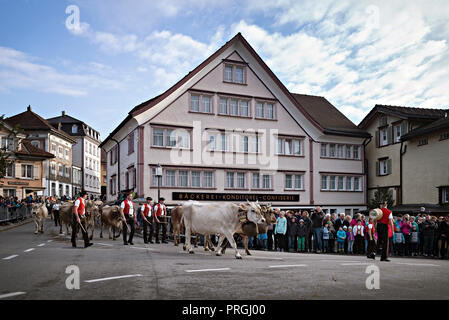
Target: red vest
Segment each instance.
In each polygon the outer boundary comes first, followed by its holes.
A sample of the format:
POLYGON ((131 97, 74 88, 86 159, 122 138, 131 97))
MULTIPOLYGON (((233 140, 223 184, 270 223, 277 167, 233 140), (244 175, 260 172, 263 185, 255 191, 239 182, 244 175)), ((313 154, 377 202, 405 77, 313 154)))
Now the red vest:
POLYGON ((129 215, 130 206, 128 202, 128 200, 124 200, 125 207, 124 208, 124 214, 129 215))
POLYGON ((382 213, 382 218, 377 222, 380 223, 381 223, 389 225, 389 217, 392 212, 393 211, 391 211, 386 208, 383 208, 381 209, 383 214, 382 213))
POLYGON ((77 199, 80 203, 77 210, 78 215, 84 216, 85 212, 85 210, 84 199, 82 199, 81 197, 77 199))
POLYGON ((159 203, 155 206, 157 206, 157 210, 156 213, 157 217, 160 217, 162 214, 164 208, 165 210, 165 205, 159 203))
POLYGON ((143 213, 145 217, 148 217, 150 212, 151 210, 152 212, 152 208, 151 205, 150 205, 146 203, 144 204, 145 208, 143 213))

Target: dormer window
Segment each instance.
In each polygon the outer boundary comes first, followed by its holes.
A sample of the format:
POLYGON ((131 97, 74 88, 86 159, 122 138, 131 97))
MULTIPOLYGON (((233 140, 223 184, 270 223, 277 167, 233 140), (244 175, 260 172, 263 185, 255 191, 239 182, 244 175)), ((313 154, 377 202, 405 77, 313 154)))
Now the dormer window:
POLYGON ((78 126, 77 125, 73 125, 72 128, 72 133, 78 133, 78 126))
POLYGON ((224 67, 224 82, 240 84, 246 84, 246 70, 244 66, 240 65, 229 64, 225 64, 224 67))

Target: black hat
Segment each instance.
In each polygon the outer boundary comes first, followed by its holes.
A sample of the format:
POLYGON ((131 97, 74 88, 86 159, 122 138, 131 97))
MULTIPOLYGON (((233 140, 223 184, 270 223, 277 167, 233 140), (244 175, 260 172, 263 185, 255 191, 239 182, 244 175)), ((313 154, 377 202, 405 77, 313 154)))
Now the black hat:
POLYGON ((154 200, 150 197, 147 197, 146 200, 150 200, 148 201, 154 200))
POLYGON ((159 197, 159 203, 161 201, 165 201, 165 198, 161 197, 160 199, 159 197))
POLYGON ((82 197, 88 194, 87 193, 87 192, 83 190, 83 191, 80 192, 80 197, 82 197))

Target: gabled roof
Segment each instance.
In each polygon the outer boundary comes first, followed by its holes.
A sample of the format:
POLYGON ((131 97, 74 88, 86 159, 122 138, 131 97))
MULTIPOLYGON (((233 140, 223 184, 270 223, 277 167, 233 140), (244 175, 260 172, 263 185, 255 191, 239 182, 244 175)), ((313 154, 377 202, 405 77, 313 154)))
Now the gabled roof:
POLYGON ((119 125, 102 143, 99 147, 102 147, 132 118, 150 109, 166 98, 184 84, 197 74, 223 52, 235 43, 240 42, 250 53, 279 87, 295 107, 296 106, 304 115, 316 128, 324 133, 349 136, 366 137, 366 134, 362 134, 361 131, 356 128, 352 127, 350 123, 346 123, 347 125, 344 130, 334 130, 323 128, 318 120, 309 114, 306 109, 289 91, 262 59, 246 40, 240 32, 239 32, 214 53, 175 84, 171 87, 161 94, 147 101, 140 104, 132 109, 128 114, 128 115, 119 125))
POLYGON ((76 143, 76 140, 75 140, 63 131, 58 129, 53 126, 46 120, 37 114, 32 111, 31 106, 28 106, 27 111, 18 114, 6 119, 7 122, 13 126, 18 125, 22 129, 26 131, 33 130, 41 130, 50 131, 55 134, 73 143, 76 143))
POLYGON ((351 136, 369 138, 370 134, 359 128, 324 97, 310 95, 291 93, 298 103, 300 103, 305 110, 312 118, 316 120, 323 129, 323 132, 327 134, 351 136))
POLYGON ((54 158, 55 156, 51 153, 47 152, 44 150, 36 147, 32 145, 30 141, 23 140, 21 146, 22 144, 22 147, 20 151, 15 152, 16 154, 20 156, 20 155, 36 157, 43 158, 54 158))
POLYGON ((433 121, 442 118, 449 109, 441 109, 421 108, 398 106, 384 105, 376 104, 375 106, 361 122, 358 126, 363 129, 375 115, 377 113, 384 113, 389 114, 405 119, 415 119, 423 121, 433 121))
POLYGON ((424 135, 442 130, 447 129, 449 130, 449 117, 447 116, 445 117, 440 119, 432 122, 431 123, 411 131, 401 137, 401 140, 405 141, 417 137, 424 135))

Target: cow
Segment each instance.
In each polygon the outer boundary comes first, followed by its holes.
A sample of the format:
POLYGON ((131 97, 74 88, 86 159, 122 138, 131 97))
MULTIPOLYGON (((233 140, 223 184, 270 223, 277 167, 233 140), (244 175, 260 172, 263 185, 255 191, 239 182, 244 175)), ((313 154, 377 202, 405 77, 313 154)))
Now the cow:
POLYGON ((96 203, 96 201, 88 200, 86 202, 86 231, 87 233, 90 225, 92 230, 89 239, 92 240, 93 238, 94 231, 95 227, 95 219, 100 216, 99 211, 100 213, 99 207, 96 203))
POLYGON ((263 223, 265 220, 262 215, 260 208, 257 203, 250 203, 237 205, 233 203, 221 204, 212 203, 206 204, 195 203, 192 201, 187 201, 182 207, 183 220, 186 232, 185 232, 187 248, 189 253, 194 253, 191 243, 191 237, 192 231, 206 235, 220 233, 217 256, 221 256, 221 245, 225 236, 230 241, 235 251, 235 256, 238 260, 242 258, 237 249, 237 246, 233 238, 233 234, 238 230, 242 222, 248 220, 255 223, 263 223))
POLYGON ((37 234, 38 232, 43 233, 44 223, 46 219, 48 216, 48 211, 46 206, 44 203, 40 204, 36 203, 32 203, 32 214, 35 224, 36 228, 34 234, 37 234))
POLYGON ((120 211, 120 206, 114 205, 113 206, 105 205, 99 209, 101 217, 100 222, 100 238, 103 238, 103 225, 107 225, 109 233, 109 238, 114 240, 120 236, 122 228, 122 223, 120 211), (119 233, 117 237, 115 235, 115 228, 119 228, 119 233), (111 227, 113 231, 113 235, 111 238, 111 227))
MULTIPOLYGON (((174 239, 174 246, 178 246, 180 242, 180 234, 184 228, 184 224, 182 218, 182 206, 178 206, 172 209, 170 214, 174 239)), ((204 250, 207 251, 211 250, 212 251, 216 251, 210 239, 210 235, 206 235, 205 237, 204 250)), ((195 233, 196 237, 195 238, 194 246, 196 249, 199 239, 199 234, 195 233)), ((184 243, 183 250, 185 251, 187 246, 184 243)))
POLYGON ((67 202, 63 204, 62 204, 60 208, 59 218, 60 230, 60 234, 64 234, 62 232, 62 225, 64 224, 66 228, 66 234, 69 235, 69 226, 71 226, 73 222, 73 203, 67 202))
MULTIPOLYGON (((276 223, 276 218, 274 214, 274 209, 269 205, 260 205, 262 213, 265 219, 265 222, 261 224, 256 224, 252 222, 248 222, 244 224, 242 224, 240 229, 236 233, 240 235, 247 255, 252 255, 248 249, 248 237, 253 237, 260 233, 267 233, 268 224, 276 223)), ((227 245, 227 241, 223 246, 222 252, 224 255, 227 245)))

